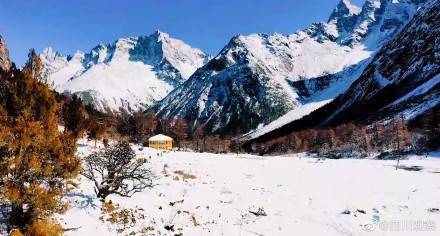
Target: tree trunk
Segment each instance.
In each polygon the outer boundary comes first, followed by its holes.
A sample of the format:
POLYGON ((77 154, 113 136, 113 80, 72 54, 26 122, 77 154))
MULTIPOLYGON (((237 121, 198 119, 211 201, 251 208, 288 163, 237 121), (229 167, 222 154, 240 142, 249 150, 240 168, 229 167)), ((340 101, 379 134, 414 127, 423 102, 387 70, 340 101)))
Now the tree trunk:
POLYGON ((101 199, 99 200, 103 202, 104 202, 106 198, 109 194, 108 188, 100 188, 99 190, 98 188, 97 198, 101 199))
POLYGON ((29 212, 24 212, 23 206, 20 204, 13 204, 11 208, 11 214, 10 212, 9 222, 11 226, 15 226, 21 228, 27 225, 29 222, 31 218, 29 212))

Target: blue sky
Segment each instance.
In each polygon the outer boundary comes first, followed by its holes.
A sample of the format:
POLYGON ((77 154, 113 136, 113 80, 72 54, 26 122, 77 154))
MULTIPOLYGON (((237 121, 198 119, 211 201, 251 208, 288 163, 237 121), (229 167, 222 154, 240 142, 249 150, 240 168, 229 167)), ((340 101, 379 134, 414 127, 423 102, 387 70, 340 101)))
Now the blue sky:
MULTIPOLYGON (((184 41, 192 46, 203 50, 214 55, 236 34, 269 33, 278 32, 288 34, 304 28, 313 22, 326 20, 339 0, 165 0, 71 0, 67 1, 53 0, 17 0, 9 1, 3 0, 1 4, 0 25, 0 34, 6 39, 10 52, 12 60, 21 65, 25 62, 29 48, 35 48, 38 52, 50 45, 64 54, 72 54, 77 50, 88 51, 101 42, 112 42, 118 38, 127 36, 148 35, 158 29, 184 41)), ((359 6, 365 0, 351 0, 359 6)))

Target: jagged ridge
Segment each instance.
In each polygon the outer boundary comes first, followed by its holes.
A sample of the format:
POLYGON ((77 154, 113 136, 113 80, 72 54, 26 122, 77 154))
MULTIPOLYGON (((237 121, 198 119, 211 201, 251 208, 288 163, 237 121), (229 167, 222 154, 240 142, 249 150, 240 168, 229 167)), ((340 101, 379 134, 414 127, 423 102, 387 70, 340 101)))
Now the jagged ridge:
POLYGON ((432 0, 427 3, 408 24, 401 33, 380 50, 363 72, 359 79, 344 93, 327 105, 303 118, 289 123, 248 142, 248 146, 256 142, 262 142, 280 137, 293 131, 320 126, 332 126, 353 121, 366 124, 376 121, 386 121, 396 116, 402 117, 407 120, 411 120, 424 113, 439 106, 440 102, 440 8, 439 0, 432 0))
POLYGON ((121 108, 130 111, 144 109, 165 96, 184 81, 198 68, 208 61, 209 56, 198 49, 192 48, 181 41, 171 38, 168 34, 158 31, 149 36, 121 38, 111 44, 101 44, 92 49, 89 53, 78 52, 72 56, 64 56, 50 48, 44 50, 41 56, 44 65, 43 78, 50 85, 59 92, 79 94, 86 102, 95 105, 98 109, 117 111, 121 108))
POLYGON ((337 95, 345 91, 353 81, 357 79, 371 58, 383 44, 392 38, 411 18, 421 1, 402 1, 396 2, 381 0, 368 0, 360 10, 350 4, 349 0, 342 0, 332 14, 327 22, 315 23, 305 30, 287 36, 279 34, 269 35, 264 34, 234 37, 224 49, 209 63, 197 71, 192 77, 155 106, 155 109, 162 118, 167 119, 183 118, 190 121, 193 126, 202 125, 210 132, 232 135, 240 134, 264 125, 289 112, 302 113, 306 105, 317 104, 315 109, 334 99, 337 95))

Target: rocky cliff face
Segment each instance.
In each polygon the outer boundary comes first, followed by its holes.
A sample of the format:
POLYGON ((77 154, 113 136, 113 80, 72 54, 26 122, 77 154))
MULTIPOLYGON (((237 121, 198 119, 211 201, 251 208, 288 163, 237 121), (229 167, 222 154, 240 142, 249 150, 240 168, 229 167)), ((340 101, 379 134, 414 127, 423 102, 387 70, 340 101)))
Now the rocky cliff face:
POLYGON ((3 39, 1 35, 0 36, 0 70, 6 71, 10 68, 12 63, 11 62, 9 58, 9 52, 6 44, 4 39, 3 39))

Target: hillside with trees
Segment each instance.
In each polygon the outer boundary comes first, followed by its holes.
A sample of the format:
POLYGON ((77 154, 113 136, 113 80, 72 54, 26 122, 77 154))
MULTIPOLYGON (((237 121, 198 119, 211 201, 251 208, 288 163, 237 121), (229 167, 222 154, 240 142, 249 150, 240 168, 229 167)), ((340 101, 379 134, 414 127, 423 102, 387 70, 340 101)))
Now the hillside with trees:
POLYGON ((61 107, 57 101, 54 93, 45 85, 37 81, 35 77, 40 67, 40 61, 31 50, 29 63, 21 70, 16 69, 14 65, 7 71, 1 73, 0 86, 0 183, 1 187, 0 198, 2 209, 7 216, 7 222, 14 235, 60 235, 63 230, 54 217, 54 214, 65 212, 67 206, 63 199, 74 179, 79 174, 80 166, 80 161, 76 156, 76 139, 70 131, 60 132, 58 126, 58 112, 61 107))
MULTIPOLYGON (((347 0, 340 0, 327 21, 315 23, 290 35, 278 33, 266 34, 236 35, 213 57, 159 31, 147 36, 121 37, 112 43, 98 45, 86 53, 79 51, 69 57, 47 47, 41 55, 32 48, 21 66, 17 66, 10 58, 5 40, 0 36, 0 235, 16 236, 137 235, 158 236, 217 235, 399 235, 403 234, 438 235, 440 220, 440 32, 440 0, 365 0, 361 9, 347 0)), ((134 4, 105 4, 112 12, 102 11, 102 2, 94 1, 86 7, 92 11, 79 11, 89 23, 101 16, 92 7, 94 3, 105 15, 121 25, 129 24, 118 14, 134 4)), ((40 29, 32 24, 46 21, 31 10, 28 18, 24 17, 21 37, 34 37, 40 29)), ((57 21, 50 19, 45 26, 61 32, 57 21)), ((241 13, 256 13, 233 2, 241 13)), ((54 40, 54 36, 41 29, 43 38, 54 40)), ((16 10, 6 11, 11 19, 16 16, 16 10)), ((28 39, 39 48, 37 37, 28 39)), ((216 15, 220 23, 226 22, 223 15, 216 15)), ((161 19, 168 12, 158 10, 161 19)), ((20 1, 13 1, 12 5, 20 7, 20 1)), ((202 1, 184 1, 189 4, 202 1)))
POLYGON ((285 139, 295 133, 306 129, 319 130, 334 129, 339 126, 353 123, 367 130, 376 123, 380 123, 385 126, 394 120, 403 119, 406 126, 411 129, 412 137, 424 136, 430 145, 424 147, 430 150, 439 149, 439 145, 432 145, 438 137, 438 120, 436 116, 440 102, 439 98, 440 62, 438 55, 440 51, 438 44, 440 34, 440 5, 438 1, 429 1, 418 11, 414 17, 395 38, 387 43, 374 57, 359 77, 346 91, 324 106, 301 118, 276 128, 260 136, 247 141, 246 146, 248 150, 267 142, 271 143, 278 139, 285 139), (428 133, 425 129, 425 124, 431 124, 432 129, 428 133))

